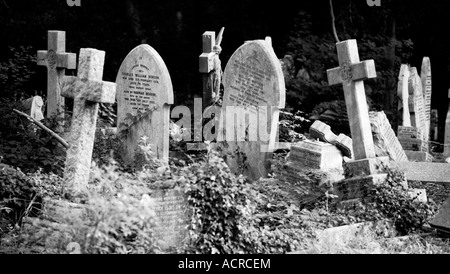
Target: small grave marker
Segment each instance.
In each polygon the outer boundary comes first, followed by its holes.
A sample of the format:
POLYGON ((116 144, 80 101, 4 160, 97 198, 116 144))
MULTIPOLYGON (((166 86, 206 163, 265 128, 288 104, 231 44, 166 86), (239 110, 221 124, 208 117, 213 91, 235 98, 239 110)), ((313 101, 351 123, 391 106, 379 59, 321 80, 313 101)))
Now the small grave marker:
POLYGON ((64 109, 64 99, 61 95, 61 89, 60 84, 65 73, 65 69, 76 69, 76 53, 66 53, 65 31, 48 31, 48 50, 39 50, 37 53, 37 63, 38 65, 47 67, 47 111, 46 116, 49 117, 54 114, 58 113, 62 116, 64 109))
POLYGON ((65 182, 64 193, 75 194, 82 192, 88 183, 95 135, 95 131, 98 115, 99 103, 115 103, 116 84, 102 81, 105 52, 94 49, 82 48, 80 51, 77 77, 69 76, 64 77, 62 83, 62 96, 74 99, 74 106, 72 120, 71 131, 64 174, 65 182))
POLYGON ((42 108, 44 104, 43 99, 39 96, 35 96, 23 101, 22 104, 25 110, 24 112, 28 115, 35 119, 35 120, 40 121, 44 119, 44 116, 42 112, 42 108))

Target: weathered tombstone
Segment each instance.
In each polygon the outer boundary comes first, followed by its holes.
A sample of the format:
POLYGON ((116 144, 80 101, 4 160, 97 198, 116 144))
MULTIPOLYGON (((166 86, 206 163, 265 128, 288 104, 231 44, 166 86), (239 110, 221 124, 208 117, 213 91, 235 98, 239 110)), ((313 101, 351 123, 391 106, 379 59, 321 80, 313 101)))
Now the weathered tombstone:
POLYGON ((416 127, 420 130, 421 135, 421 139, 428 142, 428 133, 426 133, 426 126, 425 107, 423 94, 422 89, 422 84, 416 68, 410 68, 409 89, 409 105, 411 120, 411 126, 416 127))
POLYGON ((105 52, 94 49, 86 48, 82 48, 80 51, 77 77, 69 76, 65 76, 62 81, 61 94, 65 97, 74 99, 74 104, 69 143, 65 167, 64 176, 65 183, 64 188, 64 193, 74 196, 82 192, 88 184, 95 133, 99 107, 99 103, 115 103, 116 84, 111 82, 106 82, 102 81, 105 52))
POLYGON ((24 112, 30 116, 31 117, 38 121, 39 121, 45 118, 42 112, 42 108, 44 104, 43 99, 39 96, 35 96, 30 98, 23 101, 22 100, 22 104, 25 110, 24 112))
POLYGON ((410 73, 408 64, 403 64, 400 69, 400 73, 398 78, 398 82, 397 95, 399 99, 398 106, 398 110, 400 114, 401 119, 400 119, 399 125, 406 126, 411 126, 411 120, 409 106, 409 93, 408 84, 410 73))
POLYGON ((344 92, 351 133, 353 142, 354 159, 356 160, 347 162, 347 169, 346 176, 348 179, 334 185, 334 192, 342 199, 351 199, 360 197, 364 195, 367 184, 375 184, 386 179, 387 174, 382 174, 382 163, 388 163, 389 159, 385 157, 376 158, 374 145, 370 123, 368 107, 365 94, 364 85, 364 80, 376 77, 375 65, 373 60, 360 62, 356 39, 336 43, 340 67, 328 70, 328 81, 330 85, 342 84, 344 92))
POLYGON ((123 149, 123 158, 125 163, 130 164, 133 162, 138 144, 142 137, 148 137, 148 143, 154 146, 154 150, 156 157, 164 162, 168 163, 169 147, 169 125, 170 105, 173 104, 173 89, 171 79, 167 68, 163 60, 157 52, 150 45, 144 44, 136 47, 125 58, 121 65, 116 79, 117 89, 117 102, 118 106, 117 114, 118 134, 124 134, 123 149))
POLYGON ((270 161, 275 144, 278 126, 279 112, 285 105, 285 87, 284 78, 280 63, 273 49, 267 40, 256 40, 247 42, 236 50, 229 60, 223 75, 224 95, 217 139, 231 156, 225 159, 234 173, 242 173, 252 179, 256 179, 267 176, 270 166, 270 161), (238 122, 234 123, 236 117, 238 122), (239 167, 243 165, 244 169, 239 167))
POLYGON ((424 57, 422 62, 421 71, 421 76, 420 74, 424 99, 425 121, 425 133, 428 137, 425 139, 428 140, 430 139, 430 133, 431 111, 432 88, 431 65, 429 57, 424 57))
MULTIPOLYGON (((445 122, 445 127, 444 146, 444 155, 445 157, 449 157, 450 155, 450 103, 448 108, 448 110, 445 122)), ((449 88, 448 94, 448 98, 450 98, 450 90, 449 88)))
POLYGON ((185 228, 188 222, 188 217, 190 213, 188 211, 189 207, 183 193, 175 189, 157 189, 152 192, 151 196, 154 200, 154 208, 157 219, 154 236, 161 244, 160 248, 165 251, 181 246, 183 242, 188 236, 185 228))
POLYGON ((61 95, 61 89, 60 84, 65 73, 65 69, 76 69, 76 53, 66 53, 65 31, 48 31, 48 50, 39 50, 37 53, 37 63, 38 65, 47 67, 47 110, 46 117, 50 117, 55 114, 59 114, 62 115, 64 110, 64 99, 61 95))
POLYGON ((378 156, 389 156, 391 160, 400 162, 403 161, 408 161, 407 155, 406 155, 391 126, 384 112, 370 112, 369 114, 373 137, 378 156))
POLYGON ((428 143, 421 138, 423 135, 419 128, 414 127, 398 126, 398 139, 407 156, 409 161, 421 161, 422 159, 425 161, 432 161, 432 156, 428 152, 428 143))

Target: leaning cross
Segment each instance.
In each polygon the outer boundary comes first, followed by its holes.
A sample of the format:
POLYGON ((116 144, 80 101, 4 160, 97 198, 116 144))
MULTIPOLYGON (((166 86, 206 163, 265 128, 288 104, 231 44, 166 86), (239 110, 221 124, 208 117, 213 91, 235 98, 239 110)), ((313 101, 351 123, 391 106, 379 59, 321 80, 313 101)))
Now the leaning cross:
POLYGON ((62 85, 62 96, 74 99, 74 106, 69 144, 64 175, 65 177, 65 194, 77 194, 83 191, 89 180, 89 175, 94 142, 99 103, 115 103, 116 84, 111 82, 106 82, 102 81, 105 52, 94 49, 82 49, 80 51, 77 77, 69 76, 64 77, 62 85))
POLYGON ((375 158, 375 152, 366 98, 364 86, 364 80, 372 78, 376 78, 376 74, 374 61, 370 60, 361 62, 360 61, 356 40, 348 40, 336 44, 337 48, 338 56, 340 67, 328 70, 327 69, 328 81, 330 85, 342 84, 344 89, 344 93, 351 133, 353 141, 353 145, 355 160, 371 158, 375 158))
POLYGON ((65 69, 76 69, 76 53, 65 53, 66 46, 65 39, 65 31, 48 31, 48 50, 39 50, 37 53, 37 63, 38 65, 47 67, 47 117, 49 118, 53 114, 63 114, 64 106, 64 99, 61 95, 61 89, 59 83, 65 73, 65 69))

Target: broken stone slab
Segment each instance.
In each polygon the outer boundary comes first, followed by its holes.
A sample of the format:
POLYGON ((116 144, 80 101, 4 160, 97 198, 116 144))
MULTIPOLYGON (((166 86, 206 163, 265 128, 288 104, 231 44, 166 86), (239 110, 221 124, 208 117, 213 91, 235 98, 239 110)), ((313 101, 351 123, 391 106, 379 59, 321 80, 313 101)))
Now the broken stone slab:
POLYGON ((359 160, 355 160, 349 161, 344 164, 344 169, 346 174, 346 178, 356 177, 382 173, 384 172, 384 167, 389 167, 390 160, 388 156, 383 156, 385 157, 370 158, 359 160))
POLYGON ((369 193, 370 189, 375 185, 383 184, 387 179, 388 174, 373 174, 368 176, 361 176, 343 180, 334 184, 333 185, 333 194, 338 196, 332 200, 334 204, 335 203, 343 201, 366 197, 369 193))
POLYGON ((433 156, 427 152, 417 151, 405 151, 409 161, 414 162, 433 162, 433 156))
POLYGON ((450 235, 450 196, 444 203, 439 210, 435 217, 429 223, 432 228, 434 228, 440 232, 447 235, 450 235))
POLYGON ((426 189, 408 189, 407 194, 413 199, 415 199, 415 201, 423 203, 427 203, 428 201, 426 191, 426 189))
POLYGON ((342 163, 342 155, 340 151, 332 144, 326 143, 319 141, 309 140, 305 140, 300 142, 296 143, 291 146, 291 150, 288 157, 288 160, 295 163, 300 166, 307 168, 319 169, 323 171, 334 169, 341 169, 343 172, 342 163))
POLYGON ((397 232, 395 226, 393 222, 389 220, 381 220, 381 221, 361 223, 354 224, 337 227, 330 228, 323 230, 316 230, 315 232, 320 244, 334 244, 338 246, 342 246, 348 244, 353 241, 358 239, 358 237, 373 236, 374 234, 378 236, 382 236, 386 238, 391 238, 397 236, 397 232))
POLYGON ((353 144, 351 138, 343 134, 335 135, 331 130, 330 126, 318 120, 316 120, 310 128, 309 133, 310 131, 310 138, 317 139, 323 142, 329 143, 334 145, 341 151, 344 156, 351 158, 353 157, 353 144))
POLYGON ((396 168, 400 171, 405 173, 405 176, 407 180, 417 181, 446 184, 450 183, 450 165, 447 163, 440 163, 418 162, 391 162, 391 167, 396 168))

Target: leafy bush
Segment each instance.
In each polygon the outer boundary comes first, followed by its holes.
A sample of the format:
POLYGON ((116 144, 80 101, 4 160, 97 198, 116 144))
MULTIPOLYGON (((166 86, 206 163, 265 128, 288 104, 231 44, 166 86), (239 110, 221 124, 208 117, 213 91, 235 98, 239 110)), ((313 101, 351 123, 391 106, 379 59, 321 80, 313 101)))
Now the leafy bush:
POLYGON ((374 187, 369 195, 372 205, 381 213, 386 217, 394 220, 397 231, 402 234, 407 234, 415 231, 419 229, 427 222, 429 218, 433 216, 436 210, 436 206, 431 200, 427 203, 418 202, 416 197, 411 197, 401 183, 405 181, 404 174, 397 170, 393 169, 388 169, 388 177, 387 181, 374 187))
POLYGON ((21 223, 23 217, 29 213, 36 213, 32 206, 35 202, 36 203, 42 199, 38 195, 37 186, 36 182, 27 176, 19 170, 18 170, 6 165, 0 164, 0 217, 8 219, 10 223, 15 224, 21 223))
MULTIPOLYGON (((0 154, 3 157, 2 162, 12 166, 18 167, 26 173, 38 171, 41 167, 46 172, 52 172, 58 174, 62 174, 65 157, 65 149, 53 138, 46 132, 37 127, 26 119, 19 116, 11 111, 18 107, 20 103, 16 103, 6 99, 0 99, 0 115, 2 118, 0 122, 0 154)), ((53 130, 56 126, 56 118, 42 120, 43 124, 53 130)))

